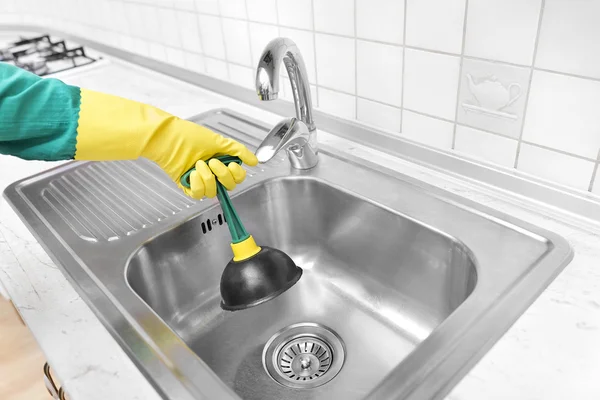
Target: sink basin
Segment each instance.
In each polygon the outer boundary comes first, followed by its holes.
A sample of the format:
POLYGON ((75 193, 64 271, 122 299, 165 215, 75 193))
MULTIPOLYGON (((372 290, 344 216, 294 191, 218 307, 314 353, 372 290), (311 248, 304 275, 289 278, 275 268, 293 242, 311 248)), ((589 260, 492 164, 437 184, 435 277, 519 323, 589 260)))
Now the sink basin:
MULTIPOLYGON (((303 178, 282 178, 261 183, 234 198, 234 204, 248 229, 259 243, 284 250, 305 272, 298 284, 274 300, 243 312, 229 312, 220 310, 219 281, 223 268, 231 258, 228 230, 217 210, 211 210, 159 236, 142 247, 131 260, 127 269, 127 279, 133 289, 185 342, 221 379, 245 399, 333 399, 362 399, 468 297, 475 287, 477 274, 474 261, 465 246, 452 237, 319 180, 303 178), (304 322, 322 324, 336 332, 345 344, 345 364, 335 379, 308 392, 286 388, 264 373, 262 355, 265 344, 273 334, 289 325, 304 322), (210 231, 201 226, 215 220, 210 231)), ((329 372, 306 381, 324 379, 329 372)))
MULTIPOLYGON (((305 272, 298 283, 282 295, 262 305, 242 311, 228 312, 220 308, 219 282, 222 270, 231 257, 226 223, 216 200, 193 201, 185 197, 155 165, 145 160, 97 163, 71 163, 23 180, 6 188, 5 197, 152 385, 166 399, 442 399, 549 284, 573 256, 568 242, 555 234, 369 162, 323 147, 317 168, 306 171, 292 170, 284 155, 278 155, 270 163, 248 169, 248 178, 231 196, 244 223, 259 244, 283 249, 305 272)), ((268 129, 264 124, 227 110, 216 110, 199 116, 193 120, 254 147, 268 129)))

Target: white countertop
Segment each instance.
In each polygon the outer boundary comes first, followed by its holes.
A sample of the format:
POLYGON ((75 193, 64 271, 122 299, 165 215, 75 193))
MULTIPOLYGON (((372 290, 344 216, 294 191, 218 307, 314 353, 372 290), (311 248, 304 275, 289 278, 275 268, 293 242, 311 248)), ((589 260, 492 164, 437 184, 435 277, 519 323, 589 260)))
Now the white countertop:
MULTIPOLYGON (((575 252, 575 257, 559 276, 512 327, 454 389, 447 398, 451 400, 563 399, 596 400, 600 398, 600 270, 600 225, 578 219, 563 212, 497 189, 440 173, 407 161, 378 152, 344 139, 320 131, 319 142, 368 159, 459 195, 562 235, 570 242, 575 252)), ((68 282, 2 197, 0 201, 0 279, 23 318, 35 336, 57 376, 73 400, 139 399, 152 400, 160 398, 68 282)), ((218 107, 226 107, 272 124, 279 121, 280 117, 245 104, 132 65, 115 60, 59 76, 65 82, 130 98, 152 104, 184 118, 218 107)), ((12 182, 48 168, 58 163, 28 162, 6 156, 0 156, 0 192, 12 182)))

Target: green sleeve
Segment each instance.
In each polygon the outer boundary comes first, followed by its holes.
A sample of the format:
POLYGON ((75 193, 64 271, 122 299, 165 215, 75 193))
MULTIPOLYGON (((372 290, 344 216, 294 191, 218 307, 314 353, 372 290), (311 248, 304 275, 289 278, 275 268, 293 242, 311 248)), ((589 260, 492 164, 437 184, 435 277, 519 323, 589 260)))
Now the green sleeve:
POLYGON ((76 147, 76 140, 80 103, 80 91, 78 87, 70 86, 56 79, 49 78, 43 79, 36 75, 10 64, 0 62, 0 154, 6 154, 29 160, 42 160, 51 161, 73 159, 76 147))

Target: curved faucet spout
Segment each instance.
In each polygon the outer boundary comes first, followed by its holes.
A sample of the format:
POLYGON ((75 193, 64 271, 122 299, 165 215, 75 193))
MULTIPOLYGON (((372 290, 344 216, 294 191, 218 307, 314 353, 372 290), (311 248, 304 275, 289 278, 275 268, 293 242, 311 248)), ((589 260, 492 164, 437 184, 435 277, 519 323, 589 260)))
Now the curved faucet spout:
POLYGON ((280 130, 282 125, 290 122, 285 120, 273 129, 257 150, 257 155, 260 151, 264 156, 267 152, 273 155, 283 148, 287 150, 293 167, 305 169, 314 167, 318 163, 316 129, 313 119, 313 113, 310 89, 304 60, 297 46, 292 40, 285 38, 277 38, 269 42, 262 54, 256 71, 256 90, 260 100, 267 101, 278 99, 280 71, 281 65, 285 65, 291 83, 297 119, 309 131, 306 140, 296 141, 281 140, 276 150, 267 143, 273 143, 275 131, 280 130), (293 159, 299 157, 305 158, 300 162, 293 159))

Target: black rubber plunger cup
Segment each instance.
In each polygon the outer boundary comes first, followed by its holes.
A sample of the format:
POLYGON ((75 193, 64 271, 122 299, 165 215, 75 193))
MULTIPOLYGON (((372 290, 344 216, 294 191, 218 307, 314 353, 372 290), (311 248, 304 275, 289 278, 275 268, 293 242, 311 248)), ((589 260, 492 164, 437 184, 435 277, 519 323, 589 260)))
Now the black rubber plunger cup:
MULTIPOLYGON (((217 196, 222 208, 232 239, 231 245, 234 256, 225 268, 221 276, 220 291, 222 299, 221 306, 224 310, 236 311, 256 306, 276 297, 294 285, 301 277, 302 271, 287 254, 277 249, 265 246, 261 247, 257 246, 253 238, 245 229, 235 209, 232 204, 227 191, 217 179, 217 196)), ((241 165, 241 161, 238 157, 230 156, 220 156, 216 158, 227 165, 233 161, 241 165)), ((189 187, 189 176, 193 169, 182 176, 181 181, 182 185, 189 187)))

